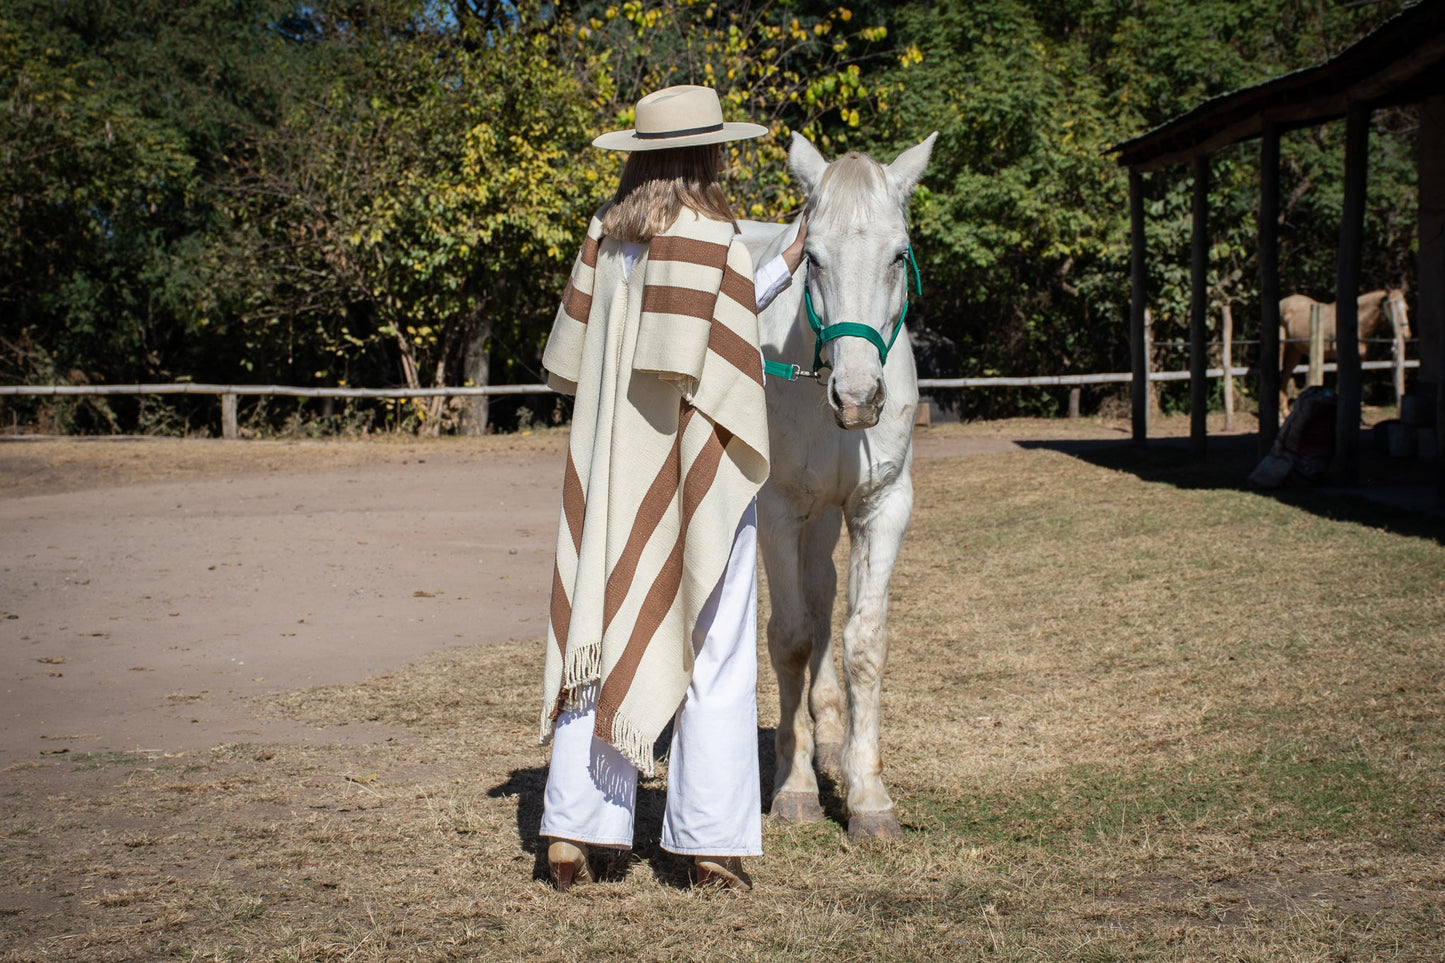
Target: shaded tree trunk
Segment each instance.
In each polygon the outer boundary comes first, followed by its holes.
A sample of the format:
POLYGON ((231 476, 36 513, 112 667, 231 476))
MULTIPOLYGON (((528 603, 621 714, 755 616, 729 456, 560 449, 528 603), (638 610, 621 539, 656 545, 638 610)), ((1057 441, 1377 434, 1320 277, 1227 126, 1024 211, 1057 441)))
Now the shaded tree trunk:
MULTIPOLYGON (((492 326, 485 313, 479 310, 470 327, 463 360, 463 375, 465 384, 482 387, 489 385, 489 370, 490 354, 488 348, 492 326)), ((489 397, 484 395, 468 395, 466 399, 461 430, 466 435, 479 435, 488 433, 489 397)))

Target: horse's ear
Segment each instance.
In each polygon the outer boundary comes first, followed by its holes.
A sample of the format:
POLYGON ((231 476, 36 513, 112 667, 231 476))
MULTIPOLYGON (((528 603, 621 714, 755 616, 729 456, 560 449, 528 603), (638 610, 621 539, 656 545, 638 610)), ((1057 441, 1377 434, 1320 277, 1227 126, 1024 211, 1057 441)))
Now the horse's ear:
POLYGON ((805 196, 812 196, 821 180, 828 163, 812 144, 801 133, 794 131, 791 138, 789 153, 789 165, 794 177, 800 182, 805 196))
POLYGON ((927 168, 934 143, 938 135, 936 130, 917 145, 902 152, 887 168, 890 181, 904 199, 910 196, 927 168))

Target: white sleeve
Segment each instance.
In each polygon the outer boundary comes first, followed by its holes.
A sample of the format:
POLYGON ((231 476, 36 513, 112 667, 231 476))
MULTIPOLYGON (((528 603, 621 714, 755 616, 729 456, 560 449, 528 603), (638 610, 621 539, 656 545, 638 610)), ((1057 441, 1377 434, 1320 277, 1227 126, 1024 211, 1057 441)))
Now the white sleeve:
POLYGON ((754 278, 756 306, 760 313, 791 283, 792 276, 782 255, 780 255, 756 269, 754 278))
MULTIPOLYGON (((779 255, 756 270, 754 279, 756 304, 758 312, 762 312, 779 294, 791 284, 792 275, 783 256, 779 255)), ((766 384, 766 373, 763 380, 766 384)), ((759 351, 761 357, 761 347, 759 351)))

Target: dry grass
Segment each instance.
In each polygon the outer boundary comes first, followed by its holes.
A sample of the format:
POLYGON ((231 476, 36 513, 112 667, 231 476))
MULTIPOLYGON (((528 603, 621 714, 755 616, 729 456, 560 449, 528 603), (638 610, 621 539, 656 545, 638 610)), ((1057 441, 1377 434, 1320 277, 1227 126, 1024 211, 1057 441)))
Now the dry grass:
MULTIPOLYGON (((608 870, 612 880, 561 897, 540 880, 536 834, 546 758, 534 744, 541 647, 537 639, 449 653, 360 685, 294 692, 260 709, 337 727, 368 720, 391 725, 394 737, 358 748, 228 745, 178 758, 82 757, 44 763, 64 769, 63 791, 33 798, 34 766, 4 774, 0 872, 29 895, 0 906, 0 960, 297 960, 594 959, 1071 960, 1437 961, 1445 957, 1445 597, 1445 547, 1428 522, 1314 494, 1274 500, 1229 487, 1237 467, 1193 468, 1164 453, 1101 452, 1091 460, 1044 448, 917 463, 918 510, 895 582, 885 708, 885 765, 907 834, 902 844, 853 846, 836 820, 806 827, 766 826, 766 856, 751 863, 758 889, 747 895, 690 891, 686 864, 656 850, 662 783, 643 784, 638 852, 608 870)), ((761 705, 768 734, 777 714, 770 688, 761 705)))

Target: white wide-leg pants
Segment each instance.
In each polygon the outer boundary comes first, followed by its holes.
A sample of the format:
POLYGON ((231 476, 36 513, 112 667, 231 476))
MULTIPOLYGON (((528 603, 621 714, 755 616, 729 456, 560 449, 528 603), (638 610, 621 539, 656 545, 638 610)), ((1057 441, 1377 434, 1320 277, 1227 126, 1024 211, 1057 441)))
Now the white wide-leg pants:
MULTIPOLYGON (((762 854, 756 694, 757 669, 756 502, 752 503, 738 526, 725 575, 701 611, 692 640, 696 657, 691 682, 674 719, 661 846, 682 855, 747 856, 762 854)), ((578 710, 564 712, 557 721, 539 834, 602 846, 628 848, 633 845, 637 771, 615 748, 594 737, 596 688, 582 694, 578 710)))

